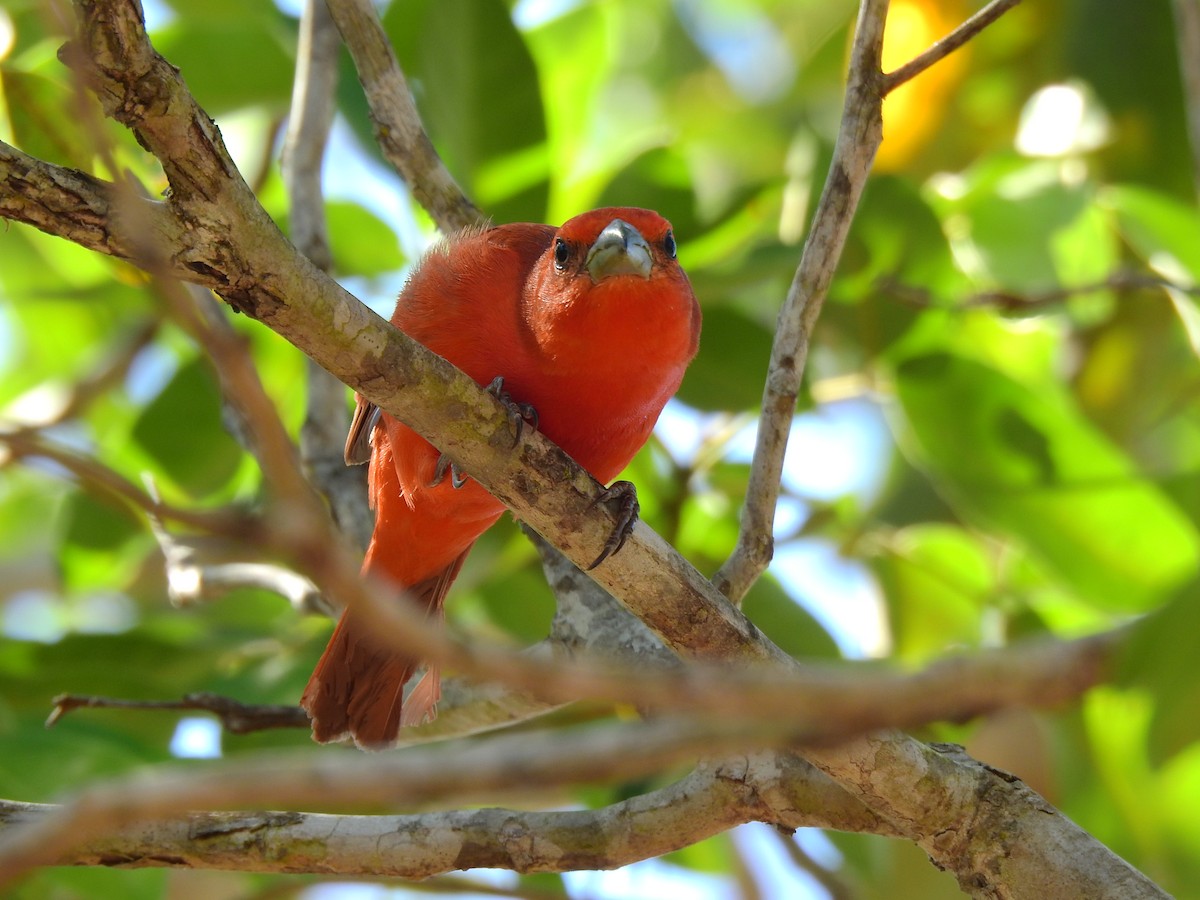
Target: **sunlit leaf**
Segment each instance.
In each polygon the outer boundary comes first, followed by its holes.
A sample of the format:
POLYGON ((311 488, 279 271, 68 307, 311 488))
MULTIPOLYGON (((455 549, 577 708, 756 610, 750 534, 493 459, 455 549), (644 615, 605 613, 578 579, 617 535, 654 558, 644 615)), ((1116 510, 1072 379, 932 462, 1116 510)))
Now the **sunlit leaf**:
POLYGON ((282 16, 242 14, 226 18, 203 16, 190 21, 171 23, 154 36, 155 47, 179 68, 190 89, 210 114, 217 115, 253 104, 264 104, 282 111, 290 98, 294 62, 290 45, 294 38, 283 25, 282 16), (254 77, 249 78, 241 68, 215 64, 213 60, 228 59, 253 60, 254 77))
POLYGON ((971 647, 980 643, 982 614, 996 589, 996 580, 986 553, 979 539, 965 530, 947 525, 930 524, 905 528, 891 535, 872 562, 887 599, 896 651, 902 658, 921 660, 955 647, 971 647))
POLYGON ((1127 459, 1074 411, 1065 398, 1052 391, 1035 392, 983 365, 947 354, 933 354, 909 359, 897 368, 897 390, 925 463, 945 481, 951 499, 983 524, 1020 539, 1076 589, 1097 602, 1124 609, 1145 608, 1190 575, 1196 564, 1200 545, 1194 528, 1151 482, 1140 476, 1127 459))

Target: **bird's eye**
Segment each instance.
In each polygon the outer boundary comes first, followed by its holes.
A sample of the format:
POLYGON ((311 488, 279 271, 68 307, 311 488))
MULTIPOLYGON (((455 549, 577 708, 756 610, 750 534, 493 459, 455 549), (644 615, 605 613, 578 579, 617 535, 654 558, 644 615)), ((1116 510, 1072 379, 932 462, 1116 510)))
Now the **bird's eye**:
POLYGON ((677 249, 675 239, 671 230, 668 230, 663 240, 663 247, 667 258, 671 259, 675 258, 677 249))
POLYGON ((555 267, 560 271, 564 270, 570 257, 570 248, 565 240, 558 238, 555 243, 554 253, 555 267))

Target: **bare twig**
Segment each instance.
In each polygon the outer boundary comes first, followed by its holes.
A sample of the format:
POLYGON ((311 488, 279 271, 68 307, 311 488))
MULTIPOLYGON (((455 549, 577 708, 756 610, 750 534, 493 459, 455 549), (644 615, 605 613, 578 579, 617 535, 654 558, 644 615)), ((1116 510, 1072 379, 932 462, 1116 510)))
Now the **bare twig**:
POLYGON ((377 139, 385 155, 402 175, 416 199, 427 210, 444 234, 484 221, 483 215, 468 198, 445 167, 425 132, 402 70, 370 0, 328 0, 329 9, 353 59, 369 105, 377 139))
POLYGON ((114 470, 85 455, 51 441, 31 428, 13 431, 0 431, 0 443, 7 451, 0 455, 0 465, 9 460, 39 458, 60 466, 88 487, 163 520, 172 520, 210 533, 226 535, 246 540, 258 531, 258 525, 252 518, 237 510, 199 510, 174 506, 157 499, 114 470))
POLYGON ((306 713, 297 706, 245 704, 229 698, 205 692, 189 694, 179 700, 171 701, 134 700, 85 695, 63 694, 53 698, 54 707, 46 722, 46 727, 52 727, 67 714, 80 708, 97 709, 200 711, 215 714, 226 730, 236 735, 271 729, 308 727, 309 721, 306 713))
POLYGON ((862 190, 882 135, 882 78, 880 67, 887 0, 865 0, 860 10, 841 125, 831 165, 799 265, 779 315, 763 397, 753 463, 737 543, 733 554, 712 578, 716 587, 736 604, 765 569, 773 554, 773 521, 790 426, 798 398, 811 335, 838 262, 862 190))
POLYGON ((856 207, 882 136, 881 115, 883 96, 979 33, 1020 0, 996 0, 934 47, 891 75, 881 74, 882 41, 887 8, 886 0, 861 5, 850 68, 841 125, 830 168, 799 265, 779 315, 765 387, 751 472, 736 548, 712 579, 717 588, 736 604, 766 568, 773 555, 773 522, 788 437, 807 359, 810 339, 842 251, 856 207))
POLYGON ((883 81, 883 93, 886 95, 932 66, 968 42, 1003 15, 1018 4, 1022 0, 994 0, 967 20, 947 36, 936 42, 933 46, 909 62, 892 72, 885 75, 883 81))

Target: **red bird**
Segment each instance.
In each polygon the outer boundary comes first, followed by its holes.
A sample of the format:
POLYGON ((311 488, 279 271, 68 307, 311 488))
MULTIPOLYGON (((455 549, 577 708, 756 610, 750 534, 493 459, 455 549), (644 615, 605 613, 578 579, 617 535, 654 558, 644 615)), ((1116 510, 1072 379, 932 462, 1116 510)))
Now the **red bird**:
MULTIPOLYGON (((647 439, 665 403, 675 393, 698 345, 701 312, 677 257, 671 225, 655 212, 634 208, 605 208, 583 213, 557 229, 534 223, 464 230, 427 253, 399 297, 391 323, 492 390, 604 484, 621 471, 647 439)), ((377 523, 363 565, 364 574, 386 578, 435 617, 473 542, 500 517, 506 507, 472 480, 462 479, 431 444, 360 396, 345 451, 348 464, 370 461, 369 492, 377 523)), ((350 610, 344 613, 300 700, 312 719, 314 739, 323 742, 350 737, 360 746, 379 749, 395 741, 400 726, 420 724, 434 718, 440 693, 438 670, 431 668, 402 703, 403 688, 421 661, 388 650, 350 610)))

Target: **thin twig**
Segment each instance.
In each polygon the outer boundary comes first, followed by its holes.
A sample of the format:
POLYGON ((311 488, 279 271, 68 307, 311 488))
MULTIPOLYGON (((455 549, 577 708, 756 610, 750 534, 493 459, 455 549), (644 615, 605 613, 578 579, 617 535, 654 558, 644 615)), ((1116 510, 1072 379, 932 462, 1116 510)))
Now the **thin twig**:
POLYGON ((734 552, 713 577, 715 586, 737 604, 768 565, 773 554, 773 523, 787 443, 808 353, 811 334, 842 251, 871 163, 882 138, 882 91, 880 65, 887 0, 864 0, 859 14, 840 131, 828 175, 798 267, 779 315, 764 392, 747 495, 734 552))
POLYGON ((8 451, 0 454, 0 466, 7 460, 38 458, 47 460, 63 468, 86 486, 102 494, 122 501, 161 520, 172 520, 210 533, 225 535, 245 541, 259 530, 258 522, 238 509, 202 510, 179 507, 158 500, 119 473, 91 457, 55 443, 31 428, 12 431, 0 431, 0 444, 8 451))
POLYGON ((444 165, 423 127, 406 80, 371 0, 329 0, 329 9, 354 62, 368 102, 377 140, 385 155, 402 175, 416 199, 430 214, 444 234, 483 222, 484 216, 465 194, 444 165))
POLYGON ((770 563, 774 550, 773 525, 787 443, 805 368, 811 338, 882 135, 881 112, 883 96, 977 34, 1020 0, 996 0, 934 47, 893 74, 884 77, 880 69, 887 0, 863 0, 851 59, 841 125, 831 165, 793 281, 780 311, 765 386, 747 494, 734 551, 713 577, 713 584, 736 604, 770 563))
POLYGON ((67 714, 78 709, 120 709, 146 711, 163 710, 208 712, 217 716, 225 730, 234 734, 244 734, 271 729, 309 727, 308 715, 298 706, 246 704, 233 699, 205 692, 188 694, 179 700, 163 701, 123 699, 88 695, 62 694, 53 699, 54 706, 45 724, 47 728, 54 726, 67 714))
POLYGON ((993 0, 989 4, 967 20, 952 32, 915 58, 894 71, 884 75, 883 92, 886 95, 932 66, 971 40, 1016 5, 1022 0, 993 0))

